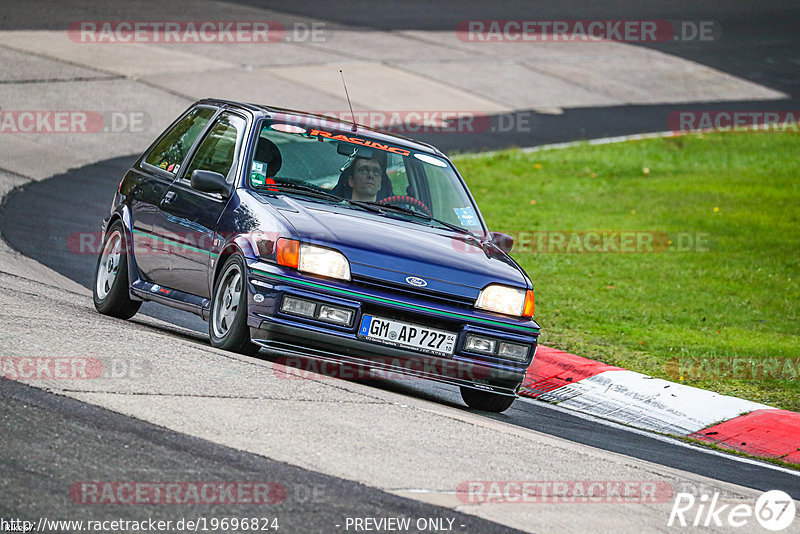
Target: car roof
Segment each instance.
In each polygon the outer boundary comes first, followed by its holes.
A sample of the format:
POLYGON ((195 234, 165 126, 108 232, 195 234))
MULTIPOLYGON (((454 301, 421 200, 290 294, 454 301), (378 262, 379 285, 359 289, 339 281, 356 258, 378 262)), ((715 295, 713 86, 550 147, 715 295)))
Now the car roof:
POLYGON ((386 143, 398 144, 416 151, 427 152, 446 157, 440 150, 433 146, 423 142, 406 137, 356 123, 357 131, 352 131, 353 123, 334 117, 284 108, 231 101, 220 99, 204 99, 199 101, 194 105, 207 104, 224 107, 245 109, 256 115, 265 115, 269 117, 291 121, 299 118, 322 121, 326 128, 335 130, 339 133, 350 135, 354 134, 367 135, 372 139, 386 143))

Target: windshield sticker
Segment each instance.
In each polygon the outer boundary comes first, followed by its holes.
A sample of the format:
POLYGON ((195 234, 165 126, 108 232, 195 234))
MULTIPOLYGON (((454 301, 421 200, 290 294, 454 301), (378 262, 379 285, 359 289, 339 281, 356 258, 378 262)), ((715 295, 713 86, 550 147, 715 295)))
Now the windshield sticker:
POLYGON ((306 133, 306 129, 302 128, 302 127, 290 124, 279 123, 275 123, 270 126, 273 130, 289 133, 301 134, 306 133))
POLYGON ((460 222, 465 226, 479 226, 478 220, 476 215, 472 207, 465 207, 463 208, 453 208, 454 211, 460 222))
POLYGON ((257 172, 251 172, 250 177, 251 184, 255 186, 265 185, 266 182, 265 177, 257 172))
POLYGON ((264 174, 264 164, 260 162, 254 161, 251 170, 258 173, 264 174))
POLYGON ((409 156, 411 151, 398 147, 396 147, 357 137, 352 137, 341 134, 335 135, 330 132, 313 129, 307 134, 316 137, 323 137, 329 139, 346 142, 358 145, 377 149, 405 156, 409 156))
POLYGON ((439 167, 446 168, 447 164, 440 159, 426 154, 419 153, 415 153, 414 157, 422 161, 439 167))

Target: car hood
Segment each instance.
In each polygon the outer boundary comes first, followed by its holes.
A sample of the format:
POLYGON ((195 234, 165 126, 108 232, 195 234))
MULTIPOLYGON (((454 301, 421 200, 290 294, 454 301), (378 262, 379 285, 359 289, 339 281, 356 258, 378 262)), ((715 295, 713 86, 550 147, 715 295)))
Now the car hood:
POLYGON ((501 283, 518 287, 529 287, 530 282, 517 264, 491 243, 482 243, 468 235, 412 222, 391 215, 384 216, 358 210, 300 201, 284 196, 286 209, 279 210, 295 230, 301 240, 331 247, 343 252, 349 259, 354 280, 383 282, 414 290, 476 299, 480 290, 490 283, 501 283))

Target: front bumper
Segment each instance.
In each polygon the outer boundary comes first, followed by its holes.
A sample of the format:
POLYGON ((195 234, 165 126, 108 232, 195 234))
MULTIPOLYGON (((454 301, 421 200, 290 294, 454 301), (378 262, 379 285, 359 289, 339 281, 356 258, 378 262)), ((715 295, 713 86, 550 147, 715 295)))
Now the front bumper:
POLYGON ((345 363, 487 391, 514 396, 535 353, 539 330, 538 325, 531 320, 509 318, 438 301, 433 302, 422 295, 417 299, 373 287, 357 287, 353 284, 310 276, 261 262, 250 262, 248 270, 248 324, 253 342, 268 349, 289 355, 345 363), (361 339, 357 333, 363 313, 451 332, 457 335, 454 353, 445 357, 361 339), (281 303, 286 295, 352 310, 355 316, 348 326, 329 324, 317 319, 296 316, 281 311, 281 303), (526 361, 516 361, 464 350, 465 336, 470 333, 529 346, 526 361))

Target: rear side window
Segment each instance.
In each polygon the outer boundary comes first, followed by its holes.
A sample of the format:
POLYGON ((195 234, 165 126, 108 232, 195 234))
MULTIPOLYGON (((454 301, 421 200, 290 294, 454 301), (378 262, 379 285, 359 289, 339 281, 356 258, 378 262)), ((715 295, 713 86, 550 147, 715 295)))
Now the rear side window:
POLYGON ((188 179, 193 171, 198 169, 216 172, 228 178, 234 164, 247 122, 242 118, 231 114, 223 113, 213 125, 198 147, 184 173, 184 177, 188 179))
POLYGON ((216 110, 208 108, 196 108, 179 121, 157 144, 145 158, 146 163, 165 170, 173 174, 177 174, 184 159, 197 138, 202 132, 209 121, 213 116, 216 110))

